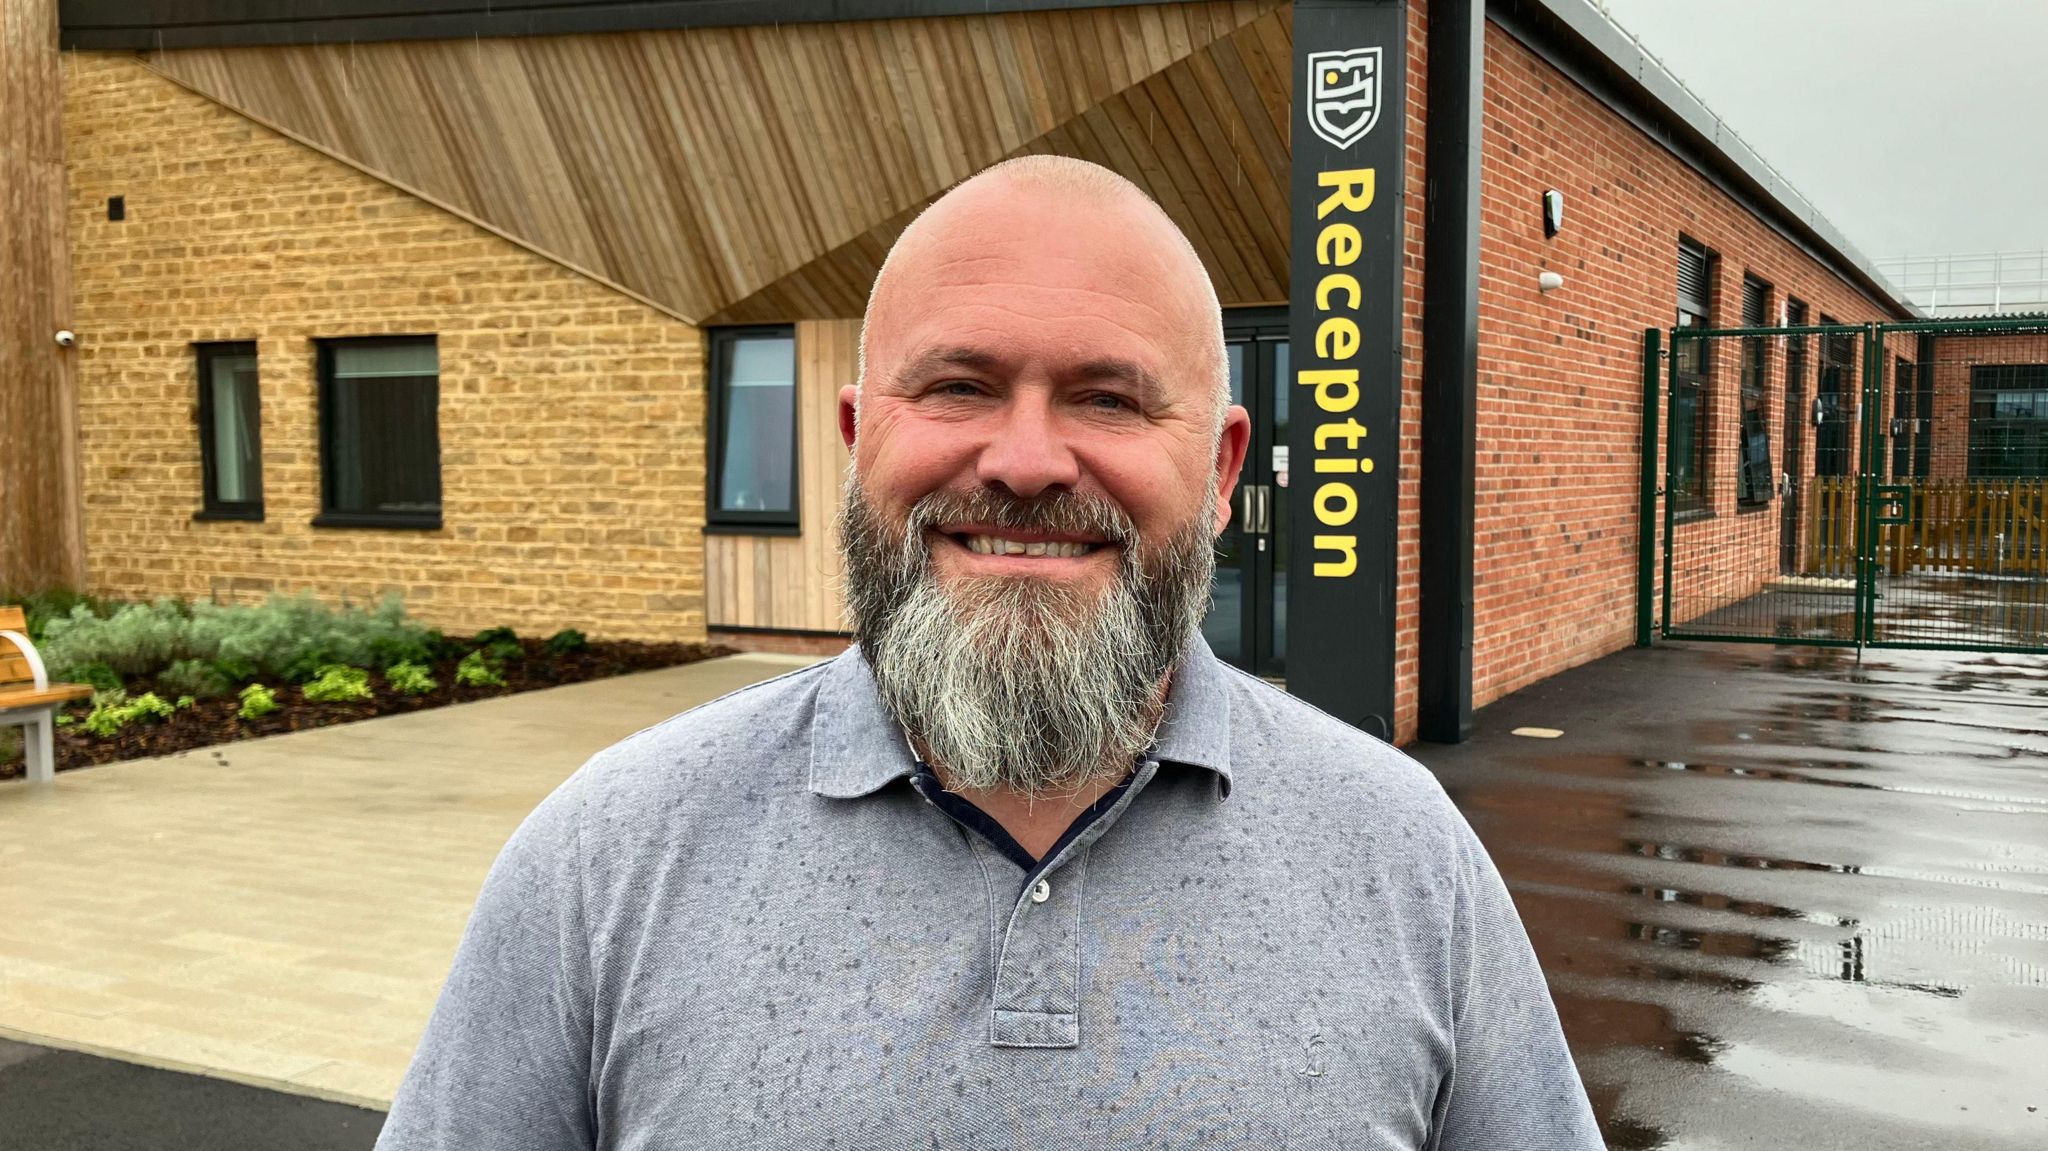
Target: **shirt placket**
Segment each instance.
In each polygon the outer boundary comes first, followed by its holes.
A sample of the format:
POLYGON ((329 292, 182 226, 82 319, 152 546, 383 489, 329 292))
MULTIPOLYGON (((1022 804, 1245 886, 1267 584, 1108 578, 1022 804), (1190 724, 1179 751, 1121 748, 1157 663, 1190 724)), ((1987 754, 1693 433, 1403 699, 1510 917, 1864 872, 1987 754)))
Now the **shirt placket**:
MULTIPOLYGON (((1031 872, 1009 908, 995 954, 989 1038, 992 1046, 1027 1048, 1071 1048, 1079 1046, 1080 939, 1087 865, 1092 844, 1114 825, 1158 768, 1157 760, 1146 759, 1118 802, 1031 872)), ((990 909, 1000 916, 1000 903, 990 909)))

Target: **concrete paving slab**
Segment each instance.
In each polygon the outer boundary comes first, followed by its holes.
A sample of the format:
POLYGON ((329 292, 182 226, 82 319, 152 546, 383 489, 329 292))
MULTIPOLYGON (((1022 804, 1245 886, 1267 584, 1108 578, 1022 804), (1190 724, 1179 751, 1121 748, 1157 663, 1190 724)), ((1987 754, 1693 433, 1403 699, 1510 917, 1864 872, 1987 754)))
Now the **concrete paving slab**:
POLYGON ((673 668, 64 773, 52 785, 0 782, 0 1035, 373 1107, 388 1106, 444 977, 483 876, 506 838, 531 809, 590 755, 629 734, 735 689, 809 665, 811 657, 747 654, 673 668))

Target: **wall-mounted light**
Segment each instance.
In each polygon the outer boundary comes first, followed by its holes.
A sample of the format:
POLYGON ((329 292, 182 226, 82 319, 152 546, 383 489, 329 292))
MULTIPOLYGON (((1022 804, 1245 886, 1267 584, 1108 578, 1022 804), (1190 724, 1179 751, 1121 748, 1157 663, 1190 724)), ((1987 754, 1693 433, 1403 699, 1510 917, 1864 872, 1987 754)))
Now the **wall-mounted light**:
POLYGON ((1564 283, 1563 276, 1554 272, 1546 271, 1539 274, 1539 290, 1546 293, 1561 288, 1564 283))
POLYGON ((1546 238, 1554 237, 1561 231, 1564 209, 1564 203, 1561 191, 1551 189, 1544 192, 1542 197, 1544 233, 1546 238))

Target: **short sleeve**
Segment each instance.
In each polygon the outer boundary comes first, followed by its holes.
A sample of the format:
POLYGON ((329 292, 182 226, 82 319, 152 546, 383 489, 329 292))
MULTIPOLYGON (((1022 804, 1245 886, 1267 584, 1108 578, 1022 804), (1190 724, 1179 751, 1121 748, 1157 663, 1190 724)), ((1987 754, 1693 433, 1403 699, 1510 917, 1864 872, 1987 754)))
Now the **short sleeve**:
POLYGON ((578 1151, 595 1146, 590 1070, 592 999, 588 935, 583 913, 580 777, 574 777, 536 808, 514 833, 488 874, 433 1013, 376 1145, 379 1151, 462 1148, 468 1151, 578 1151))
POLYGON ((1438 1100, 1430 1147, 1438 1151, 1495 1151, 1510 1148, 1601 1151, 1605 1147, 1532 947, 1502 879, 1463 817, 1453 812, 1460 846, 1452 929, 1454 1043, 1453 1068, 1438 1100))

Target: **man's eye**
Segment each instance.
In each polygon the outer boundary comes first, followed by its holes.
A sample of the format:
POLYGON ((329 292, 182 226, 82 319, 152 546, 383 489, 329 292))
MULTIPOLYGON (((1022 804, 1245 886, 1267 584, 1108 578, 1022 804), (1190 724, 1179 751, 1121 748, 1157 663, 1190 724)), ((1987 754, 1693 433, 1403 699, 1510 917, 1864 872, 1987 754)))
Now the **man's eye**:
POLYGON ((954 396, 970 396, 978 394, 981 389, 978 385, 970 381, 957 380, 947 382, 940 385, 939 391, 944 394, 954 396))
POLYGON ((1097 393, 1090 396, 1087 401, 1088 405, 1105 410, 1119 410, 1135 407, 1124 397, 1109 393, 1097 393))

